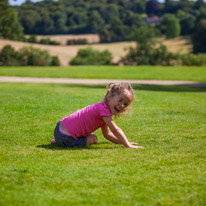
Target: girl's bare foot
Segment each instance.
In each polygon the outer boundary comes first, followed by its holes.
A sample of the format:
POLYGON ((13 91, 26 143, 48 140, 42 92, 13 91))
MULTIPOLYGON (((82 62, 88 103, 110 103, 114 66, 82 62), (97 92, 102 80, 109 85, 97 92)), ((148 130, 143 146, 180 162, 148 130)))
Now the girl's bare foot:
POLYGON ((51 140, 51 143, 55 144, 56 142, 54 136, 51 140))

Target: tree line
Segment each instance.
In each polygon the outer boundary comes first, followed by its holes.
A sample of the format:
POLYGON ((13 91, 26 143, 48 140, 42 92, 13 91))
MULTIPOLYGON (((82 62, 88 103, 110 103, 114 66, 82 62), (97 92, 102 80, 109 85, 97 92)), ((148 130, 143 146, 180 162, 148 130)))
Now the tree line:
POLYGON ((164 34, 170 37, 181 35, 190 35, 194 33, 196 26, 200 20, 206 18, 206 2, 203 0, 197 0, 196 2, 188 0, 181 0, 177 1, 171 0, 166 0, 165 3, 160 3, 156 0, 77 0, 58 0, 60 1, 46 0, 41 2, 33 3, 29 0, 28 0, 23 5, 14 7, 15 10, 18 14, 20 23, 23 27, 25 34, 37 34, 41 35, 56 34, 83 34, 96 33, 100 35, 102 41, 118 41, 127 40, 128 35, 135 29, 146 25, 145 17, 153 16, 155 15, 161 18, 160 24, 157 24, 156 27, 160 34, 164 34), (169 28, 168 24, 174 24, 176 33, 170 32, 174 30, 169 28))

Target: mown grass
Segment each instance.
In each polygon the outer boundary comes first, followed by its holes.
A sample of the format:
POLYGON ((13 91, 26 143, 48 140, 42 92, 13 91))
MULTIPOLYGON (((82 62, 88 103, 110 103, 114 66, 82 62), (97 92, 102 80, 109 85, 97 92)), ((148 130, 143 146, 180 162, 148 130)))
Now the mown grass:
POLYGON ((186 67, 152 66, 126 66, 122 67, 116 66, 73 66, 69 67, 0 67, 0 76, 17 76, 46 77, 50 77, 73 78, 78 78, 105 79, 103 78, 110 79, 144 79, 149 80, 153 79, 158 80, 189 80, 193 81, 206 82, 206 67, 186 67))
POLYGON ((17 205, 21 206, 28 205, 112 205, 205 205, 206 199, 205 193, 206 183, 205 161, 206 155, 205 127, 206 107, 206 92, 205 88, 147 86, 134 86, 136 98, 133 105, 132 118, 123 116, 115 121, 123 130, 130 141, 136 141, 147 149, 143 150, 135 150, 127 149, 120 145, 116 145, 103 138, 99 130, 95 133, 99 136, 98 144, 86 148, 64 149, 49 143, 56 123, 63 117, 87 105, 102 101, 105 91, 104 86, 82 86, 50 84, 0 83, 0 166, 0 205, 4 206, 17 205))

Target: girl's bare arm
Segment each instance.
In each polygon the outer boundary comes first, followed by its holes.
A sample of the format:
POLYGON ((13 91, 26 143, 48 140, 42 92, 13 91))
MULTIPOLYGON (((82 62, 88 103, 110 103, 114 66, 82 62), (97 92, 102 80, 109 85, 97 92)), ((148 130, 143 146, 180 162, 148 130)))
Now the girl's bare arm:
POLYGON ((102 133, 105 138, 112 142, 116 144, 120 144, 121 143, 112 133, 111 131, 110 133, 109 127, 105 124, 102 128, 101 126, 102 133))
POLYGON ((124 133, 121 128, 118 127, 112 119, 111 117, 103 117, 103 119, 114 135, 126 148, 139 149, 144 149, 144 147, 138 146, 133 145, 136 143, 130 143, 124 133))

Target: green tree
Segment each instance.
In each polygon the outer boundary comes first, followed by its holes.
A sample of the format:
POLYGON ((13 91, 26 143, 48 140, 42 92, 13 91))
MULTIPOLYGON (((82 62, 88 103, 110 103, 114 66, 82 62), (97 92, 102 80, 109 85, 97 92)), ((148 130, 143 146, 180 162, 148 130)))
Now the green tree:
POLYGON ((36 66, 34 65, 41 66, 47 66, 51 65, 52 66, 59 66, 60 64, 59 60, 57 56, 50 56, 50 54, 45 50, 40 50, 35 48, 29 47, 25 47, 19 50, 20 51, 15 51, 10 45, 6 45, 0 52, 0 65, 15 66, 19 66, 17 65, 24 66, 28 65, 31 66, 36 66))
POLYGON ((107 50, 101 52, 93 49, 89 47, 85 49, 80 49, 78 52, 77 56, 70 61, 70 64, 73 65, 107 65, 111 64, 112 57, 111 53, 107 50))
POLYGON ((144 46, 151 48, 155 43, 156 32, 154 27, 150 26, 145 26, 135 29, 133 32, 132 31, 128 37, 128 40, 132 40, 137 42, 137 44, 141 47, 146 47, 144 46))
POLYGON ((188 13, 182 10, 178 10, 177 14, 176 15, 176 16, 178 19, 180 23, 181 29, 181 35, 189 35, 193 33, 194 32, 196 17, 195 15, 188 13))
POLYGON ((90 33, 99 33, 99 32, 102 28, 104 25, 104 21, 101 16, 97 11, 92 11, 89 17, 88 21, 87 28, 90 33))
POLYGON ((139 13, 140 14, 145 13, 145 8, 146 0, 134 0, 132 1, 131 2, 131 10, 135 13, 139 13))
POLYGON ((197 0, 194 5, 195 10, 196 9, 200 9, 205 6, 204 0, 197 0))
POLYGON ((88 20, 88 17, 86 11, 75 11, 72 16, 71 18, 73 18, 74 23, 77 25, 86 25, 88 20))
POLYGON ((67 29, 66 24, 67 20, 67 16, 65 12, 60 10, 58 11, 57 11, 53 14, 54 26, 55 30, 58 30, 59 33, 66 33, 67 29))
POLYGON ((0 36, 1 36, 8 39, 17 40, 22 40, 24 37, 23 32, 23 28, 20 23, 18 19, 17 12, 13 9, 8 6, 8 1, 6 1, 4 0, 0 5, 1 5, 0 14, 0 36))
POLYGON ((202 19, 199 23, 196 29, 195 28, 195 32, 192 39, 193 45, 193 52, 196 53, 206 53, 206 19, 202 19))
POLYGON ((126 57, 126 58, 123 59, 124 63, 128 64, 132 64, 149 65, 151 60, 151 53, 155 44, 155 31, 153 27, 141 27, 137 29, 127 37, 131 40, 133 40, 137 42, 136 48, 130 48, 129 52, 126 57))
POLYGON ((38 43, 37 36, 35 35, 31 35, 30 37, 25 40, 29 42, 32 43, 38 43))
POLYGON ((128 27, 125 25, 123 23, 119 17, 114 17, 112 20, 110 28, 111 38, 112 41, 121 41, 125 39, 128 32, 128 27))
POLYGON ((33 9, 26 9, 19 13, 19 18, 21 22, 23 27, 24 27, 24 30, 25 34, 33 34, 37 33, 36 31, 36 27, 38 27, 38 23, 41 22, 41 15, 39 15, 38 11, 33 9))
POLYGON ((99 33, 101 42, 110 42, 112 37, 111 38, 111 34, 109 30, 111 28, 107 25, 105 25, 100 31, 99 33))
POLYGON ((54 25, 54 21, 51 17, 49 12, 47 11, 49 10, 43 9, 42 8, 40 15, 41 13, 41 20, 38 24, 39 29, 40 29, 43 34, 50 34, 55 33, 54 31, 55 27, 54 25))
POLYGON ((9 45, 5 45, 7 46, 4 46, 0 52, 0 65, 11 66, 21 65, 22 59, 18 52, 17 52, 9 45))
POLYGON ((181 21, 180 20, 181 30, 181 34, 184 35, 191 35, 194 31, 195 27, 195 23, 196 19, 194 15, 188 14, 186 14, 184 19, 181 21))
POLYGON ((136 44, 136 48, 130 48, 128 54, 122 60, 123 64, 142 65, 171 65, 172 59, 173 61, 176 57, 176 56, 169 52, 168 52, 166 47, 162 45, 158 47, 155 39, 156 33, 154 28, 150 26, 151 27, 142 27, 138 29, 137 29, 132 33, 130 34, 129 38, 136 41, 137 45, 136 44))
POLYGON ((174 38, 180 35, 181 29, 178 19, 173 15, 171 14, 165 14, 162 18, 160 27, 161 27, 162 32, 166 35, 167 38, 174 38))
POLYGON ((135 28, 143 26, 146 24, 145 19, 146 18, 144 18, 139 14, 134 14, 133 12, 129 11, 127 12, 126 13, 126 14, 123 20, 123 23, 128 26, 132 28, 135 28))
POLYGON ((8 0, 1 0, 0 3, 0 17, 3 16, 5 12, 8 7, 8 0))
POLYGON ((58 57, 56 56, 52 56, 52 60, 50 64, 52 66, 60 66, 60 62, 58 57))
POLYGON ((148 16, 157 15, 159 10, 159 2, 156 0, 150 0, 146 2, 146 12, 148 16))

